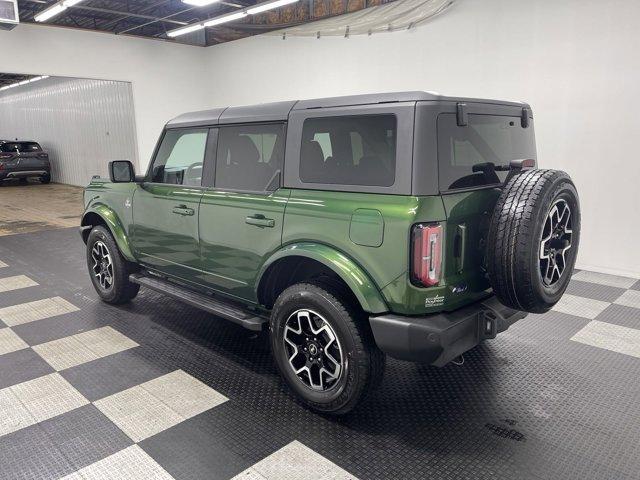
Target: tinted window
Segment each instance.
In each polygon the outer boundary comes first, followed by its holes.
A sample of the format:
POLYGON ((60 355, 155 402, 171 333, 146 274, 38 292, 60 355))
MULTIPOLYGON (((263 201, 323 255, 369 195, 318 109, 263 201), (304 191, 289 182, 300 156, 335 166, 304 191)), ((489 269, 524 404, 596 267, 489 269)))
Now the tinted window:
POLYGON ((304 121, 300 160, 300 179, 306 183, 379 186, 392 186, 395 181, 396 157, 396 119, 394 115, 372 115, 364 116, 311 118, 304 121))
POLYGON ((249 125, 229 127, 221 127, 219 131, 215 178, 215 188, 256 191, 275 190, 279 185, 278 179, 282 166, 284 154, 284 124, 264 124, 262 125, 249 125))
POLYGON ((534 132, 532 125, 527 128, 522 128, 520 117, 481 115, 468 115, 468 126, 457 126, 456 114, 440 114, 437 123, 438 135, 439 179, 441 190, 471 188, 499 184, 506 179, 508 165, 511 160, 527 158, 536 159, 534 132))
POLYGON ((38 152, 42 150, 38 143, 34 142, 10 142, 1 144, 0 145, 0 151, 7 152, 18 152, 23 153, 34 152, 38 152))
POLYGON ((201 186, 203 163, 208 131, 204 129, 177 129, 166 131, 159 150, 156 156, 151 174, 151 181, 156 183, 201 186))

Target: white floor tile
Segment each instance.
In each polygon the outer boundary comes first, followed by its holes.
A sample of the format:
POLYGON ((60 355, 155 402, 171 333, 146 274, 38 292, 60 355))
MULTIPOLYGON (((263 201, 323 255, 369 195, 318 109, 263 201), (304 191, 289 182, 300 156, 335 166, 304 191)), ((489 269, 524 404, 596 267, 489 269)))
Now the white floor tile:
POLYGON ((13 393, 29 412, 37 422, 39 422, 49 419, 80 407, 89 403, 89 401, 69 383, 61 376, 57 373, 54 373, 9 387, 13 393))
POLYGON ((54 297, 41 300, 0 308, 0 318, 7 326, 15 326, 80 310, 69 302, 60 297, 54 297))
POLYGON ((138 385, 95 402, 95 406, 135 442, 139 442, 180 423, 185 419, 138 385))
POLYGON ((215 407, 228 400, 223 395, 182 371, 178 370, 94 402, 95 406, 133 440, 137 442, 154 435, 198 414, 215 407))
POLYGON ((600 273, 583 270, 573 275, 572 279, 620 288, 629 288, 636 283, 638 279, 614 275, 600 273))
POLYGON ((138 346, 137 343, 110 327, 104 327, 92 330, 31 347, 55 369, 59 371, 126 350, 138 346))
POLYGON ((0 390, 0 436, 8 434, 62 414, 80 407, 90 402, 83 396, 70 384, 58 374, 54 373, 9 387, 0 390))
POLYGON ((36 423, 33 417, 26 408, 9 388, 0 390, 0 436, 6 435, 36 423))
POLYGON ((182 417, 186 419, 192 417, 226 402, 228 398, 181 370, 178 370, 139 385, 168 406, 182 417))
POLYGON ((296 440, 257 463, 250 468, 235 476, 232 480, 279 480, 283 479, 292 480, 338 480, 357 479, 355 477, 311 449, 296 440))
POLYGON ((554 311, 582 317, 589 319, 593 319, 599 315, 602 311, 610 305, 611 303, 572 295, 565 293, 557 304, 553 308, 554 311))
POLYGON ((636 357, 640 358, 640 330, 635 329, 599 321, 591 321, 582 329, 573 336, 571 340, 593 346, 636 357))
POLYGON ((6 277, 4 278, 0 278, 0 293, 28 287, 38 285, 35 281, 24 275, 19 275, 17 276, 6 277))
MULTIPOLYGON (((627 290, 613 303, 617 304, 640 309, 640 291, 636 290, 627 290)), ((640 310, 638 314, 639 319, 640 317, 640 310)))
POLYGON ((9 328, 0 328, 0 355, 2 355, 27 348, 28 346, 18 335, 9 328))
POLYGON ((63 478, 62 480, 171 480, 174 478, 137 445, 133 445, 63 478))

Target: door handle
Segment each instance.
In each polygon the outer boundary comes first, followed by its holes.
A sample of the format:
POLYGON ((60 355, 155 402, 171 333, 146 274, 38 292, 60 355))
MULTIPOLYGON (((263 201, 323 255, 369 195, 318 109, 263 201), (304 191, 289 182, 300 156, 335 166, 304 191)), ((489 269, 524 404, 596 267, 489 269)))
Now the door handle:
POLYGON ((267 218, 260 214, 257 214, 252 216, 247 216, 245 219, 245 223, 256 226, 264 228, 264 227, 273 228, 275 225, 275 220, 273 219, 267 218))
POLYGON ((178 205, 173 208, 172 211, 174 214, 178 214, 184 216, 192 216, 195 214, 195 210, 186 206, 187 205, 178 205))

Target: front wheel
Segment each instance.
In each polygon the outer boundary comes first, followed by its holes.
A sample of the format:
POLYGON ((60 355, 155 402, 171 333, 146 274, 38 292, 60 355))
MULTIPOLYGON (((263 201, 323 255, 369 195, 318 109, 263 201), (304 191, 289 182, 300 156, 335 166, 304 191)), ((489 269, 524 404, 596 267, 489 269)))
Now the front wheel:
POLYGON ((135 267, 122 256, 110 232, 104 226, 96 226, 91 230, 87 242, 87 263, 89 272, 94 288, 102 300, 111 304, 120 304, 128 302, 136 296, 139 290, 140 286, 129 281, 129 274, 134 273, 135 267))
POLYGON ((318 412, 338 415, 348 413, 380 383, 384 370, 385 356, 376 346, 365 315, 342 295, 338 289, 320 282, 299 283, 288 288, 278 297, 272 313, 270 337, 272 350, 278 369, 289 386, 305 405, 318 412))

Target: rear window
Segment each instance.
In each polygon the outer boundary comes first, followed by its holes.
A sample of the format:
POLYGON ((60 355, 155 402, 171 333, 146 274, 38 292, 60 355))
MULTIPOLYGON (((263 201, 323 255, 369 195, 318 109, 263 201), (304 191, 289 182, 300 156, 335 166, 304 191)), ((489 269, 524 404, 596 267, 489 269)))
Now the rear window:
POLYGON ((509 161, 522 158, 536 159, 535 142, 533 124, 526 128, 521 127, 521 117, 469 114, 467 126, 458 126, 456 114, 445 113, 438 116, 437 126, 438 132, 439 182, 441 191, 497 185, 505 181, 509 161))
POLYGON ((395 183, 397 122, 395 115, 383 115, 351 116, 312 118, 305 120, 303 126, 300 160, 300 180, 306 183, 377 186, 391 186, 395 183))
POLYGON ((5 152, 21 152, 19 153, 36 152, 41 151, 41 148, 38 143, 34 142, 10 142, 6 143, 0 144, 0 151, 5 152))

